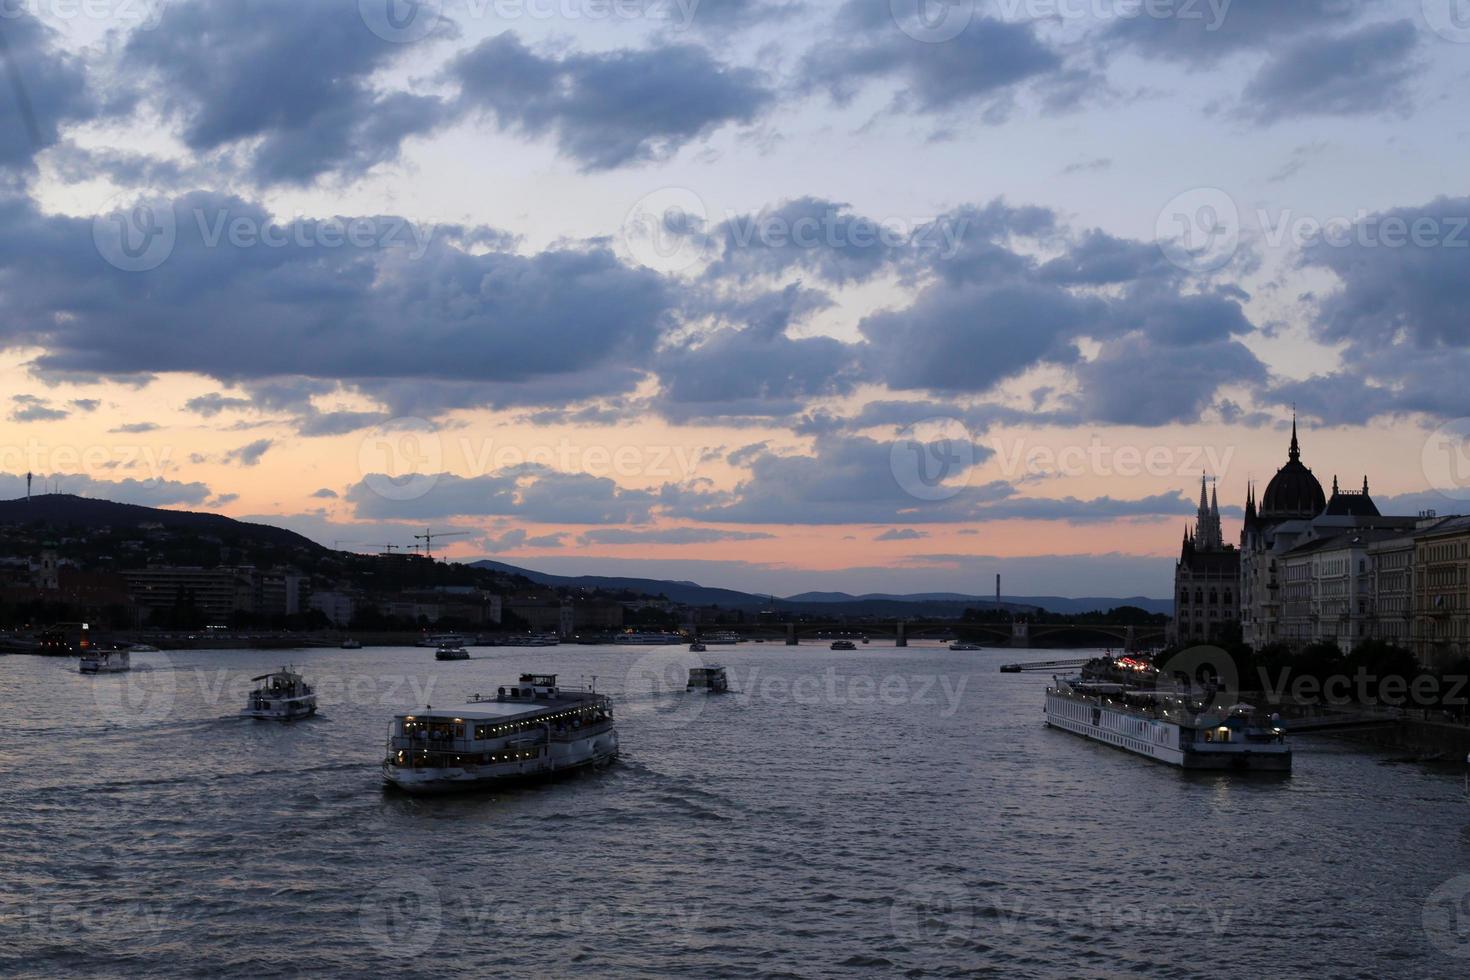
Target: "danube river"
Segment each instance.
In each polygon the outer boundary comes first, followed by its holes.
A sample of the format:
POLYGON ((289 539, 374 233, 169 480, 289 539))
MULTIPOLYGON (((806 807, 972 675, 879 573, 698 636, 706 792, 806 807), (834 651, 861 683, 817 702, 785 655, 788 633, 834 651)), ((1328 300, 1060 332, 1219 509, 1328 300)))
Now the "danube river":
POLYGON ((73 660, 0 657, 6 721, 0 728, 0 973, 8 976, 347 975, 527 977, 624 974, 655 976, 1230 976, 1447 977, 1470 973, 1470 858, 1470 806, 1459 769, 1422 767, 1324 738, 1300 740, 1289 779, 1183 773, 1044 727, 1041 674, 999 675, 997 665, 1026 653, 862 646, 857 652, 747 644, 712 648, 707 659, 727 664, 737 692, 720 698, 672 690, 691 656, 679 648, 474 648, 471 662, 439 664, 422 649, 138 654, 132 675, 81 677, 73 660), (623 756, 613 767, 541 785, 463 797, 412 799, 383 788, 379 766, 390 716, 429 703, 450 707, 527 669, 589 679, 616 698, 623 756), (295 725, 237 720, 250 680, 289 657, 321 691, 321 716, 295 725))

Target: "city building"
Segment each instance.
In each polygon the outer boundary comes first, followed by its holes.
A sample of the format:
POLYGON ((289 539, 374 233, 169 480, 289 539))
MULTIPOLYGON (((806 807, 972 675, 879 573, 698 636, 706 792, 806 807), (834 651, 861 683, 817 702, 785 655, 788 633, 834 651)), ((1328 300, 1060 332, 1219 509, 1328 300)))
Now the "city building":
POLYGON ((1415 537, 1413 650, 1420 662, 1431 667, 1445 667, 1470 653, 1470 520, 1470 517, 1453 517, 1436 521, 1419 532, 1415 537))
POLYGON ((1235 547, 1224 544, 1217 495, 1205 477, 1201 485, 1199 506, 1193 531, 1186 530, 1179 559, 1176 564, 1174 590, 1175 608, 1173 634, 1176 642, 1185 643, 1219 642, 1228 638, 1239 621, 1239 554, 1235 547))

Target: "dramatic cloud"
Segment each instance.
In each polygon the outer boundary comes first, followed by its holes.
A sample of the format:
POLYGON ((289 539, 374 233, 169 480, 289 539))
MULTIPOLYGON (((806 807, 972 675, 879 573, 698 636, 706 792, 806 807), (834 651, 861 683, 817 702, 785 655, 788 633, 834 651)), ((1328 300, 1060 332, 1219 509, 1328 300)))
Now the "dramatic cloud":
MULTIPOLYGON (((542 403, 569 395, 557 378, 575 378, 578 398, 627 390, 640 378, 637 368, 666 326, 671 304, 667 283, 651 271, 626 267, 605 247, 562 248, 533 255, 464 251, 449 231, 420 238, 402 218, 386 217, 276 223, 265 210, 240 199, 198 192, 168 205, 176 240, 156 269, 127 273, 104 262, 93 237, 133 233, 128 226, 40 215, 24 202, 0 198, 0 290, 9 310, 3 340, 44 346, 38 370, 103 373, 192 371, 231 381, 296 376, 306 365, 320 376, 362 384, 432 377, 432 393, 416 381, 421 396, 444 397, 457 382, 551 383, 542 403), (279 238, 274 245, 231 237, 234 222, 279 238)), ((245 399, 211 393, 185 406, 206 416, 248 406, 245 399)), ((365 420, 340 416, 315 421, 325 431, 341 431, 365 420)))
POLYGON ((17 422, 35 422, 56 421, 68 418, 70 414, 67 410, 53 408, 48 401, 32 395, 23 394, 12 396, 13 408, 10 415, 11 420, 17 422))
POLYGON ((457 516, 480 517, 498 516, 513 517, 532 523, 583 525, 647 523, 656 496, 644 491, 623 489, 609 479, 582 474, 561 473, 532 464, 478 477, 462 477, 446 473, 420 478, 422 492, 415 495, 398 493, 392 478, 384 474, 371 474, 347 490, 346 497, 360 520, 430 521, 457 516))
POLYGON ((585 532, 577 539, 581 545, 629 545, 652 544, 675 545, 704 544, 739 541, 766 540, 775 539, 771 533, 722 530, 710 528, 679 527, 653 530, 603 529, 585 532))
POLYGON ((261 459, 275 443, 269 439, 260 439, 226 453, 224 457, 225 462, 250 467, 258 465, 261 459))
POLYGON ((28 169, 35 155, 58 142, 62 125, 91 119, 98 111, 80 58, 61 49, 59 35, 28 12, 28 4, 7 5, 0 19, 0 172, 10 168, 28 169))
POLYGON ((1285 118, 1317 115, 1352 116, 1392 110, 1409 111, 1407 84, 1419 68, 1412 57, 1419 43, 1418 28, 1409 20, 1372 25, 1338 37, 1314 37, 1285 48, 1266 65, 1244 90, 1242 112, 1254 120, 1268 124, 1285 118))
POLYGON ((1149 57, 1198 66, 1209 66, 1238 52, 1268 47, 1305 34, 1320 36, 1324 31, 1352 21, 1362 9, 1377 6, 1379 0, 1290 0, 1204 0, 1196 4, 1174 4, 1175 16, 1140 16, 1116 18, 1104 33, 1104 41, 1149 57))
POLYGON ((455 60, 449 74, 461 87, 460 108, 490 113, 501 127, 535 137, 554 135, 560 150, 589 171, 604 170, 642 161, 660 159, 727 124, 752 122, 774 99, 755 70, 722 66, 703 48, 691 45, 675 45, 645 50, 623 50, 597 54, 537 55, 510 32, 488 39, 455 60))
POLYGON ((1039 39, 1032 24, 1007 22, 985 17, 974 17, 957 35, 933 44, 925 40, 926 30, 919 9, 927 5, 921 0, 916 3, 873 3, 866 0, 850 0, 839 13, 837 36, 818 44, 806 57, 802 72, 806 86, 826 89, 839 103, 853 99, 864 82, 880 79, 900 84, 896 99, 901 105, 932 113, 980 102, 989 121, 998 121, 1005 115, 1009 97, 1020 83, 1060 70, 1062 58, 1039 39), (897 14, 912 7, 914 16, 906 19, 897 14))
POLYGON ((406 49, 368 31, 355 0, 325 0, 304 4, 286 0, 248 0, 226 3, 194 1, 169 3, 156 29, 131 33, 124 54, 124 66, 154 80, 150 88, 160 109, 182 123, 184 142, 196 153, 238 149, 248 161, 251 174, 262 183, 309 183, 328 172, 357 177, 377 165, 395 160, 405 139, 432 130, 444 119, 444 107, 437 98, 400 92, 378 92, 370 78, 406 49))

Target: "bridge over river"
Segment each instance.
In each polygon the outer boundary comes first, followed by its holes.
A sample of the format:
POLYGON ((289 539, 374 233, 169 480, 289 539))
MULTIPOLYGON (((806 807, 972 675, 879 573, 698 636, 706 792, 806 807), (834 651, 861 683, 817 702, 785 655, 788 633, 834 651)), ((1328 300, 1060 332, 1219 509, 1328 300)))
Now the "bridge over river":
POLYGON ((1165 626, 1137 626, 1102 623, 988 623, 914 622, 895 620, 870 622, 812 621, 703 626, 697 629, 699 634, 733 633, 748 639, 759 639, 795 645, 799 643, 838 639, 891 639, 901 648, 911 640, 951 641, 963 638, 987 646, 1019 648, 1109 645, 1131 651, 1163 645, 1165 638, 1165 626))

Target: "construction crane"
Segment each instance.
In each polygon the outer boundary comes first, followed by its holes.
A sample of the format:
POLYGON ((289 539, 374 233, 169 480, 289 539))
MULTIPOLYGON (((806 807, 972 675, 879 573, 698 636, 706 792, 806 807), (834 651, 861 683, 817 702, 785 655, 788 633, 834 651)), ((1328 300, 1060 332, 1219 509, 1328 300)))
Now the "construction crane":
POLYGON ((367 547, 380 549, 380 554, 394 555, 395 553, 400 551, 407 552, 416 551, 418 546, 404 546, 399 544, 389 543, 370 543, 365 545, 367 547))
POLYGON ((434 532, 427 527, 425 533, 421 535, 414 535, 416 540, 420 540, 424 542, 424 555, 432 560, 432 544, 435 539, 448 537, 465 536, 471 533, 467 531, 434 532))

